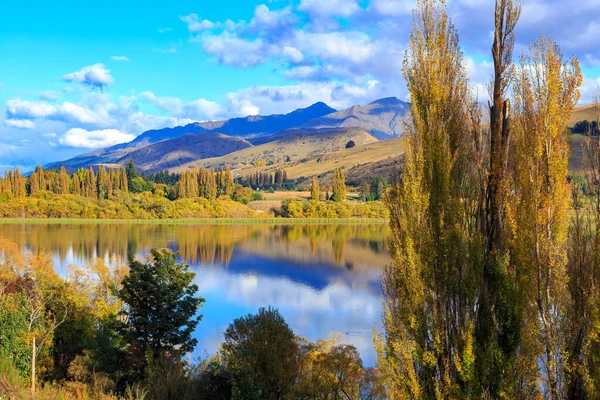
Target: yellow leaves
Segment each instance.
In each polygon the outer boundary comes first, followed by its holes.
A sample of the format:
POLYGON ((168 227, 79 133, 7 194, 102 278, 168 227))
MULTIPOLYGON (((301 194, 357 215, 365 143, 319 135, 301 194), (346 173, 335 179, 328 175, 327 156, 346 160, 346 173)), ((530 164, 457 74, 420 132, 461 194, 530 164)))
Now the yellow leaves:
POLYGON ((475 371, 474 370, 475 359, 474 342, 474 337, 475 325, 473 321, 469 321, 466 331, 462 335, 462 348, 453 358, 455 367, 460 377, 463 382, 469 382, 473 380, 475 371))

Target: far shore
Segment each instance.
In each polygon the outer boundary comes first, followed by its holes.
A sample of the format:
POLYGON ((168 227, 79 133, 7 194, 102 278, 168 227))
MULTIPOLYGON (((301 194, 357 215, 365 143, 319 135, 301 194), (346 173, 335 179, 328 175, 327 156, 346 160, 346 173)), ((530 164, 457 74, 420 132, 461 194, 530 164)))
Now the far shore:
POLYGON ((338 224, 352 224, 356 225, 367 224, 386 224, 389 220, 374 218, 334 218, 330 219, 318 218, 200 218, 178 219, 95 219, 61 218, 0 218, 0 225, 3 224, 151 224, 174 225, 284 225, 308 225, 327 224, 331 225, 338 224))

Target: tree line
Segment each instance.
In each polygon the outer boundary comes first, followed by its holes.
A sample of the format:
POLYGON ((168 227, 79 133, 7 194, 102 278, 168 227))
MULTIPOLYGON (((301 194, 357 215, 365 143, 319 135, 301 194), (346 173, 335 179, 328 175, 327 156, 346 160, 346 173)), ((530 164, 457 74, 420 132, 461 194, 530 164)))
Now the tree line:
POLYGON ((72 174, 67 173, 65 168, 61 167, 59 171, 43 170, 42 166, 38 166, 29 177, 24 177, 17 168, 5 172, 4 177, 0 177, 0 194, 14 198, 19 198, 29 196, 34 196, 44 191, 60 195, 72 194, 78 196, 97 199, 113 199, 118 198, 120 194, 127 194, 129 189, 129 179, 125 168, 111 168, 107 169, 103 166, 99 167, 97 173, 92 168, 86 169, 79 169, 72 174))

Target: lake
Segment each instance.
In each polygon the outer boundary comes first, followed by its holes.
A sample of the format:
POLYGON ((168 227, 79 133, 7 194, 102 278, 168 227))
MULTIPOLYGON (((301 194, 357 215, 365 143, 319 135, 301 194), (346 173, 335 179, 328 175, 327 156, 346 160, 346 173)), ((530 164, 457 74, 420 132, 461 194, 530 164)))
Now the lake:
POLYGON ((249 313, 256 313, 259 307, 273 306, 279 310, 296 334, 311 340, 326 339, 334 332, 344 334, 347 342, 356 346, 366 366, 373 366, 376 360, 372 342, 373 328, 381 329, 381 291, 380 280, 382 269, 390 260, 386 245, 389 228, 384 224, 351 225, 217 225, 103 224, 4 224, 0 225, 0 234, 17 243, 23 251, 36 253, 42 249, 52 253, 58 272, 65 277, 69 265, 83 265, 95 258, 102 258, 110 265, 125 265, 128 252, 142 258, 152 248, 169 248, 179 252, 181 258, 196 274, 195 282, 206 301, 202 310, 203 318, 195 334, 199 342, 194 357, 214 354, 222 341, 222 334, 233 319, 249 313))

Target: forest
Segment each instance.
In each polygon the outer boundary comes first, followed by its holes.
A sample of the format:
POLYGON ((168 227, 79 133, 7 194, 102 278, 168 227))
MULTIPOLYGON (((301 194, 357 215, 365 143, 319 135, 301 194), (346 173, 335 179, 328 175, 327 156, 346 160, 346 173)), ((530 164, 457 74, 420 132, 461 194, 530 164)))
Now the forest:
MULTIPOLYGON (((289 202, 260 213, 247 205, 252 202, 263 200, 263 193, 278 190, 296 191, 294 183, 287 179, 285 170, 277 170, 275 174, 257 173, 235 179, 229 168, 219 170, 195 169, 179 174, 173 174, 166 171, 144 175, 138 173, 132 161, 123 168, 109 168, 101 167, 75 170, 71 175, 63 166, 59 171, 45 170, 39 165, 28 177, 24 176, 16 169, 5 172, 4 177, 0 177, 0 218, 70 218, 93 219, 175 219, 198 218, 271 218, 275 217, 294 218, 386 218, 387 210, 380 201, 383 191, 383 186, 373 186, 375 193, 362 196, 361 202, 345 202, 347 189, 343 171, 338 169, 331 192, 327 191, 306 201, 294 201, 291 208, 301 208, 303 212, 289 211, 289 202)), ((376 178, 378 183, 386 180, 376 178)), ((315 179, 318 191, 319 181, 315 179)))

